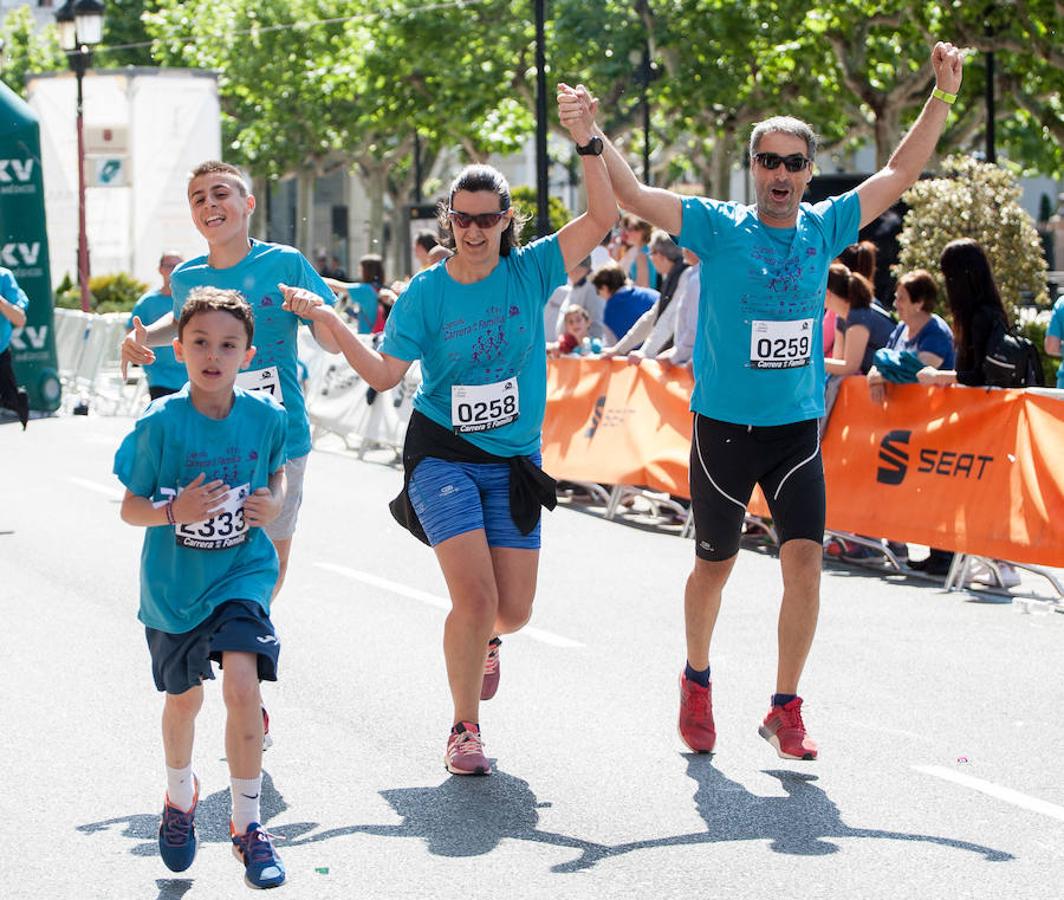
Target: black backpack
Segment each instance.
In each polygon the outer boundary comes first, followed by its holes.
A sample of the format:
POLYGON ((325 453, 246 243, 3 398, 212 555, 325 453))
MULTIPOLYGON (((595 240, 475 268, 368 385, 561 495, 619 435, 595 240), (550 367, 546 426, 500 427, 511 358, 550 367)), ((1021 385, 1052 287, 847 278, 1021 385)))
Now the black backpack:
POLYGON ((986 385, 1005 388, 1015 388, 1045 386, 1041 361, 1036 346, 1016 328, 1009 329, 1000 319, 995 322, 988 344, 983 364, 983 372, 986 385))

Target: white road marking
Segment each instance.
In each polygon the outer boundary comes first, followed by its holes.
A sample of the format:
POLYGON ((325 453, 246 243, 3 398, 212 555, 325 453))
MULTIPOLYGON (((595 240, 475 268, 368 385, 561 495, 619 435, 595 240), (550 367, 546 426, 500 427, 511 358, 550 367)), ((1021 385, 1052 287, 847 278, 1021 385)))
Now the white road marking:
POLYGON ((73 476, 68 476, 67 480, 72 483, 84 488, 107 496, 113 499, 122 499, 125 492, 94 481, 73 476))
POLYGON ((1011 789, 939 766, 912 766, 917 771, 953 782, 1022 808, 1059 820, 1064 822, 1064 807, 1035 798, 1011 789))
MULTIPOLYGON (((315 566, 351 579, 403 596, 414 599, 440 610, 449 611, 452 605, 448 599, 396 582, 368 573, 326 562, 316 562, 315 566)), ((582 648, 584 644, 533 626, 526 626, 513 636, 524 636, 555 647, 572 648, 582 648)))

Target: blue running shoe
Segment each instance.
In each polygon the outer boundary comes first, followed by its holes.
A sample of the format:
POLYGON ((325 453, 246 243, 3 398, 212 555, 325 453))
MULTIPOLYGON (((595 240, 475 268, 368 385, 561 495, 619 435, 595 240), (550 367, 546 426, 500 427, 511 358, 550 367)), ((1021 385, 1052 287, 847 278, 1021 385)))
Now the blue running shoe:
POLYGON ((237 835, 231 821, 230 824, 234 856, 245 865, 245 881, 249 887, 260 889, 277 887, 284 883, 286 876, 286 870, 271 841, 272 836, 265 831, 259 823, 250 823, 245 834, 237 835))
POLYGON ((182 872, 189 868, 194 860, 197 850, 197 842, 194 821, 199 792, 199 780, 193 775, 195 788, 192 806, 186 813, 171 804, 166 796, 158 838, 160 854, 165 865, 173 872, 182 872))

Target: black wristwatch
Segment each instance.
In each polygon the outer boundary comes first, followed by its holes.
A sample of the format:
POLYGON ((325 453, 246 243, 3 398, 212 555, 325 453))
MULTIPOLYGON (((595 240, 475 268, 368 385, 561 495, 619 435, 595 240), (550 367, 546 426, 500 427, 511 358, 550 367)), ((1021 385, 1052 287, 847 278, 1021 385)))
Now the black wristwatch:
POLYGON ((577 145, 575 149, 577 154, 583 156, 598 156, 602 154, 603 150, 603 140, 597 136, 592 136, 588 143, 582 146, 577 145))

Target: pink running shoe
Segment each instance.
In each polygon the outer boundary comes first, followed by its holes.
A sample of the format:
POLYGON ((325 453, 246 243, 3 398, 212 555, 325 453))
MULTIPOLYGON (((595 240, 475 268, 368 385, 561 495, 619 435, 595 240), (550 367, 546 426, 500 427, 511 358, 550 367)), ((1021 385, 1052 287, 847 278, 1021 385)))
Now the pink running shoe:
POLYGON ((681 738, 690 749, 699 753, 708 753, 714 750, 716 736, 712 708, 712 685, 704 687, 686 677, 685 673, 680 674, 680 708, 678 728, 681 738))
POLYGON ((491 700, 497 692, 500 678, 499 650, 502 642, 500 638, 494 637, 489 641, 483 676, 482 688, 480 698, 482 700, 491 700))
POLYGON ((453 775, 491 775, 490 763, 483 753, 483 745, 478 724, 469 722, 459 722, 454 726, 448 739, 445 760, 445 767, 453 775))
POLYGON ((759 734, 773 746, 781 758, 799 760, 816 760, 818 751, 817 745, 807 734, 801 714, 802 698, 797 697, 785 705, 772 707, 759 729, 759 734))

